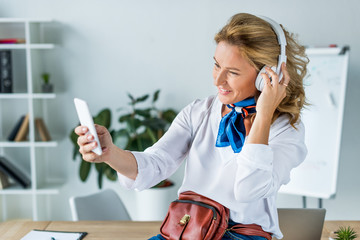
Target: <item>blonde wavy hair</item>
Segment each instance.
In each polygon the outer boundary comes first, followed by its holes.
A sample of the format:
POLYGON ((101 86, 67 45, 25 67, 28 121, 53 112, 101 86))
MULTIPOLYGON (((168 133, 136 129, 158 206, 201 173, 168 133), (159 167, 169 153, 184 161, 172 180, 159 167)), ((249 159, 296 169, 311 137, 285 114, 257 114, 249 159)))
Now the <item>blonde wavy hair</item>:
MULTIPOLYGON (((245 13, 240 13, 233 16, 229 21, 215 36, 215 40, 217 44, 222 41, 238 47, 240 51, 252 66, 259 72, 265 65, 270 66, 277 66, 278 57, 280 53, 280 46, 278 42, 276 34, 269 23, 262 19, 253 15, 245 13)), ((286 96, 278 106, 273 116, 272 123, 282 114, 286 114, 290 116, 289 123, 293 126, 300 118, 300 114, 301 110, 306 103, 305 98, 305 93, 303 85, 303 80, 307 73, 307 65, 309 61, 305 53, 305 47, 298 43, 295 35, 286 31, 282 25, 287 42, 286 50, 287 60, 286 64, 290 77, 290 81, 286 90, 286 96)), ((254 119, 255 115, 251 118, 254 119)))

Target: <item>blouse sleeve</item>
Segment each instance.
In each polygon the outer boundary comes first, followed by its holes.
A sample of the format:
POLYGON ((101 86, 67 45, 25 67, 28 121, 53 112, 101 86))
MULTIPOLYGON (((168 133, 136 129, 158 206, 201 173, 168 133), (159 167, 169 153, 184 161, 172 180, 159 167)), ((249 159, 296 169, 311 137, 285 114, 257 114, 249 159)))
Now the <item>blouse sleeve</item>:
POLYGON ((143 152, 132 152, 136 159, 138 167, 138 174, 135 180, 130 179, 118 172, 118 177, 121 185, 128 189, 135 189, 140 191, 151 187, 170 176, 178 169, 188 152, 192 134, 191 115, 192 108, 196 101, 195 101, 186 107, 178 114, 165 134, 152 146, 148 148, 143 152))
POLYGON ((269 145, 259 144, 245 144, 242 150, 237 157, 237 166, 238 166, 234 190, 235 198, 241 202, 248 202, 255 201, 262 198, 266 198, 277 193, 282 184, 287 184, 290 180, 290 171, 304 161, 307 153, 307 149, 304 142, 304 137, 305 131, 304 126, 301 122, 294 128, 285 120, 287 124, 279 123, 284 125, 282 127, 278 126, 274 137, 269 140, 269 145))

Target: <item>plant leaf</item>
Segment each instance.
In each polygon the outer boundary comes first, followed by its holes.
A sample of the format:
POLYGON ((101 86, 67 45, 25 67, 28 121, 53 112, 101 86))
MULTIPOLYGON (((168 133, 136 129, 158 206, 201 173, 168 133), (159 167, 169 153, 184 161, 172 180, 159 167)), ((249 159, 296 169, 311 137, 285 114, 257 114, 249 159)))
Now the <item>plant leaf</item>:
POLYGON ((103 177, 103 171, 104 171, 102 167, 101 167, 99 171, 98 172, 98 185, 99 189, 102 189, 103 177))
POLYGON ((142 121, 136 118, 130 118, 129 120, 128 118, 127 124, 131 132, 136 132, 137 129, 141 126, 142 126, 142 121))
POLYGON ((153 118, 151 119, 147 119, 143 121, 142 122, 143 125, 148 127, 155 131, 160 130, 164 130, 167 125, 167 122, 162 119, 158 118, 153 118))
POLYGON ((132 105, 135 104, 136 101, 134 97, 129 93, 127 93, 129 98, 130 98, 131 102, 130 104, 132 105))
POLYGON ((112 181, 116 181, 117 179, 117 172, 109 166, 107 164, 107 166, 104 171, 105 174, 108 179, 112 181))
POLYGON ((168 109, 162 113, 162 117, 166 122, 170 123, 174 120, 177 115, 177 113, 172 109, 168 109))
POLYGON ((136 140, 135 138, 131 138, 131 140, 130 138, 125 148, 125 150, 134 151, 138 151, 136 140))
POLYGON ((146 133, 144 133, 137 135, 137 136, 130 139, 129 140, 127 145, 125 148, 125 150, 134 151, 142 151, 151 146, 153 143, 151 139, 146 133))
POLYGON ((147 148, 153 145, 153 142, 150 136, 145 132, 143 133, 138 135, 137 137, 138 145, 142 146, 140 147, 142 148, 138 148, 138 151, 143 151, 147 148))
POLYGON ((109 132, 112 139, 114 140, 116 136, 116 131, 114 130, 110 130, 109 132))
POLYGON ((96 170, 99 172, 102 171, 103 167, 104 169, 104 165, 106 165, 106 164, 102 162, 100 163, 95 163, 96 170))
POLYGON ((150 118, 151 116, 151 112, 152 108, 148 108, 146 109, 140 110, 142 109, 137 109, 135 110, 135 114, 137 114, 145 118, 150 118))
POLYGON ((117 131, 114 131, 113 139, 117 139, 115 138, 126 136, 124 137, 130 138, 130 134, 128 130, 129 129, 121 129, 117 131))
POLYGON ((131 117, 132 119, 132 114, 127 114, 125 115, 124 115, 119 118, 119 122, 122 123, 128 121, 131 117))
POLYGON ((148 94, 145 95, 136 99, 135 102, 136 103, 138 103, 143 102, 147 100, 149 96, 148 94))
MULTIPOLYGON (((73 129, 72 130, 70 134, 70 138, 73 144, 77 145, 77 142, 78 136, 75 132, 75 128, 73 129)), ((80 124, 81 123, 77 124, 80 125, 80 124)))
POLYGON ((137 147, 138 151, 144 151, 145 148, 144 148, 141 140, 140 137, 137 137, 136 139, 137 147))
POLYGON ((337 238, 336 236, 336 240, 352 240, 356 238, 357 236, 356 232, 350 226, 346 227, 340 226, 338 231, 336 232, 337 238))
POLYGON ((156 135, 150 128, 147 127, 146 129, 146 133, 148 134, 151 139, 153 144, 157 142, 158 138, 157 140, 156 135))
POLYGON ((77 155, 80 155, 79 149, 80 149, 78 145, 76 145, 75 147, 74 145, 73 152, 73 159, 75 162, 77 155))
POLYGON ((110 109, 106 108, 106 109, 101 110, 99 114, 95 117, 94 118, 94 123, 97 124, 101 125, 107 128, 107 129, 110 128, 111 122, 111 113, 110 109))
POLYGON ((98 173, 98 185, 101 190, 102 184, 102 179, 101 179, 103 174, 104 168, 105 163, 94 163, 95 165, 95 167, 98 173))
POLYGON ((74 146, 73 149, 73 160, 76 160, 77 155, 80 155, 79 151, 79 147, 77 143, 78 135, 74 132, 75 128, 71 131, 70 135, 70 139, 74 146))
POLYGON ((156 92, 154 93, 152 103, 154 103, 158 100, 160 92, 160 90, 156 90, 158 91, 154 91, 156 92))
POLYGON ((79 174, 81 181, 85 182, 87 179, 88 178, 91 167, 91 163, 86 161, 82 160, 80 165, 79 174))

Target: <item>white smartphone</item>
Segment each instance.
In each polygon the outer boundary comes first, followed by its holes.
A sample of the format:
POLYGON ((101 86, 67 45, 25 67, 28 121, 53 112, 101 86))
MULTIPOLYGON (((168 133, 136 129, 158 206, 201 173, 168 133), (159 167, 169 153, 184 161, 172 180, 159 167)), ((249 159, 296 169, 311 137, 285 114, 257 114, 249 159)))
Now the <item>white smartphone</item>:
POLYGON ((100 143, 95 127, 92 117, 87 104, 86 101, 82 100, 78 98, 74 98, 74 101, 79 120, 82 126, 86 126, 89 130, 89 131, 94 137, 94 141, 92 142, 97 141, 97 147, 91 151, 99 155, 103 154, 102 153, 102 151, 100 143))

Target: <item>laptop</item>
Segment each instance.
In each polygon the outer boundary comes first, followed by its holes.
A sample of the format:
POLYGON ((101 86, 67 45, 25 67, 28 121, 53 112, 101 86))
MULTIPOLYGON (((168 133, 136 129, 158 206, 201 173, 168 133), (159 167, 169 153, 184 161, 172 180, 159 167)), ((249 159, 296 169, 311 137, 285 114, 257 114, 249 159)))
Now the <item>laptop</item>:
POLYGON ((280 229, 284 236, 282 240, 320 240, 321 238, 325 216, 326 210, 324 209, 292 208, 278 208, 279 221, 280 229))

